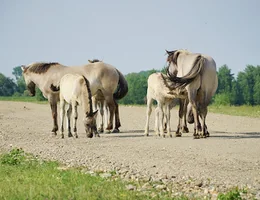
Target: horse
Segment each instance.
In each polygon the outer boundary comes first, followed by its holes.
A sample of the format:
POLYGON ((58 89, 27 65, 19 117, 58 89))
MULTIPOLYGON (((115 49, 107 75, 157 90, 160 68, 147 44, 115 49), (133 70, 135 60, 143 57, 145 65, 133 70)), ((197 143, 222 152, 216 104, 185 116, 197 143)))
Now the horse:
POLYGON ((168 78, 176 84, 175 88, 185 88, 188 94, 189 108, 188 114, 190 110, 194 117, 194 139, 199 139, 201 135, 201 137, 208 137, 209 135, 206 124, 207 108, 211 100, 217 89, 218 83, 216 68, 216 64, 213 58, 207 55, 202 54, 198 53, 192 53, 186 50, 166 51, 168 55, 167 59, 168 65, 166 69, 168 78), (199 120, 199 116, 202 121, 202 126, 199 120))
POLYGON ((113 129, 113 118, 116 113, 115 127, 114 129, 117 133, 119 127, 121 126, 117 107, 116 100, 123 98, 127 94, 128 90, 128 85, 122 73, 117 69, 111 65, 103 62, 99 62, 89 63, 83 66, 71 67, 65 66, 59 63, 55 62, 48 63, 42 62, 36 62, 25 66, 21 66, 26 85, 31 96, 35 96, 35 87, 37 86, 41 91, 44 97, 48 99, 51 108, 53 121, 53 127, 52 131, 56 136, 56 131, 58 130, 57 117, 57 103, 59 100, 59 94, 54 92, 50 89, 51 83, 55 86, 59 85, 60 80, 64 75, 69 73, 82 75, 87 78, 90 84, 90 88, 92 95, 96 94, 99 89, 104 96, 106 102, 109 109, 110 114, 109 121, 107 128, 109 131, 113 129))
POLYGON ((67 113, 67 117, 68 137, 72 137, 71 130, 70 122, 71 114, 73 115, 73 131, 76 138, 78 138, 77 129, 77 120, 78 116, 77 107, 79 105, 83 107, 84 117, 83 119, 85 130, 87 137, 92 138, 94 133, 95 135, 100 136, 97 132, 96 123, 97 110, 93 113, 92 101, 92 97, 89 82, 84 76, 75 74, 66 74, 61 78, 59 86, 54 86, 52 83, 50 89, 54 92, 59 92, 60 102, 60 119, 61 117, 60 125, 60 129, 61 137, 64 138, 64 125, 65 107, 68 103, 68 108, 66 112, 67 113))
POLYGON ((146 95, 147 101, 146 122, 144 135, 147 136, 149 135, 149 121, 152 110, 152 106, 153 100, 157 100, 157 107, 155 111, 155 132, 157 136, 160 136, 165 137, 163 123, 164 125, 164 117, 166 121, 167 136, 172 137, 172 136, 170 128, 170 109, 174 106, 176 105, 176 99, 179 98, 185 98, 185 92, 186 91, 177 89, 175 90, 170 90, 166 81, 166 78, 164 74, 157 72, 158 73, 154 73, 149 76, 147 81, 148 85, 147 90, 147 97, 146 95))

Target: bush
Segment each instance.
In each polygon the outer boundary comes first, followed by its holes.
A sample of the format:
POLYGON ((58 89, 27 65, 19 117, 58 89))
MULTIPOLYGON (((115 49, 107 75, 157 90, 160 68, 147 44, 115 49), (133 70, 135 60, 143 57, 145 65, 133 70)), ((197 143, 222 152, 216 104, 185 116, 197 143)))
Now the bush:
POLYGON ((220 94, 216 94, 214 97, 213 104, 215 105, 219 105, 217 106, 222 105, 231 105, 231 99, 229 94, 222 93, 220 94))
POLYGON ((21 149, 15 148, 17 149, 13 149, 9 152, 11 153, 5 154, 3 155, 0 160, 1 164, 16 165, 18 165, 25 161, 26 155, 25 157, 25 152, 21 149))

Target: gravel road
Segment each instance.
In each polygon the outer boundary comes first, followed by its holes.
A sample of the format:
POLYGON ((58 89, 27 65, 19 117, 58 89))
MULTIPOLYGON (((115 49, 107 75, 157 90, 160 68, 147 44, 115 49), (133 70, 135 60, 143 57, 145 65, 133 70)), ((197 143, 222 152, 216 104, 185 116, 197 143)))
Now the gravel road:
MULTIPOLYGON (((143 137, 146 108, 137 106, 120 106, 121 132, 114 134, 101 134, 100 138, 86 138, 82 122, 82 114, 79 109, 78 131, 79 139, 69 138, 65 134, 65 139, 51 135, 52 124, 51 113, 49 105, 23 102, 14 102, 0 101, 0 151, 4 152, 14 147, 19 147, 40 157, 46 159, 57 160, 69 166, 85 166, 90 171, 101 171, 105 172, 116 171, 118 175, 125 179, 152 181, 166 185, 173 184, 185 193, 190 192, 213 196, 235 186, 248 188, 251 196, 260 197, 260 118, 240 117, 208 113, 207 123, 211 137, 204 139, 194 140, 191 132, 184 135, 180 138, 157 138, 152 130, 149 137, 143 137)), ((177 110, 173 108, 171 122, 173 132, 177 124, 177 110)), ((154 111, 150 123, 150 127, 154 127, 154 111)), ((193 127, 189 124, 189 128, 192 132, 193 127)))

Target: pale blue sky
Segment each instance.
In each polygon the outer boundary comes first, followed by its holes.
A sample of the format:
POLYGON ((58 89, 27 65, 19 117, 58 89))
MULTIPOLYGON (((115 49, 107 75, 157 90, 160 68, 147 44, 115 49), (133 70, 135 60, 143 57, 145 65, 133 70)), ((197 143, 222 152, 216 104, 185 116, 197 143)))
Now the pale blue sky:
POLYGON ((125 74, 154 68, 161 69, 166 63, 165 49, 172 50, 181 48, 210 55, 215 59, 218 68, 226 63, 234 74, 244 70, 247 64, 260 65, 260 0, 131 0, 127 1, 121 0, 41 0, 0 0, 0 72, 12 78, 12 70, 16 65, 27 64, 37 61, 43 61, 47 62, 56 61, 66 65, 81 65, 87 63, 87 59, 98 58, 116 67, 125 74))

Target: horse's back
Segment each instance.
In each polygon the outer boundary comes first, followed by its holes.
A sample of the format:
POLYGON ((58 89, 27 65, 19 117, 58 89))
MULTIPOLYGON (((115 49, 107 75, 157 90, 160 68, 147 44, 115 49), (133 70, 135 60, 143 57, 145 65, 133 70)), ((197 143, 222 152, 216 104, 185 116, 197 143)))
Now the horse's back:
POLYGON ((78 96, 79 96, 81 92, 81 87, 83 83, 84 85, 84 80, 83 76, 76 74, 66 74, 61 78, 60 87, 60 98, 65 100, 67 103, 71 103, 71 101, 78 101, 78 96))
POLYGON ((103 91, 112 91, 112 94, 116 89, 118 84, 119 78, 118 72, 117 72, 116 68, 109 64, 102 62, 96 62, 94 63, 90 63, 86 65, 85 64, 83 68, 84 70, 84 76, 89 80, 91 87, 92 93, 94 94, 100 89, 103 91))

